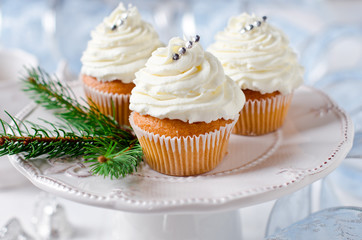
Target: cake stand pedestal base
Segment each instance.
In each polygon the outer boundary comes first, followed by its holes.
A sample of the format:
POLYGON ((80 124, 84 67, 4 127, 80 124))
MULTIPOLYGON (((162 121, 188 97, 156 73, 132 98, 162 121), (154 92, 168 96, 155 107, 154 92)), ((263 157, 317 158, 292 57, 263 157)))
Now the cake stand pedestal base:
POLYGON ((231 211, 212 213, 184 214, 142 214, 123 212, 117 212, 115 216, 113 236, 114 240, 132 240, 136 239, 159 240, 167 240, 171 239, 176 240, 182 240, 186 239, 191 240, 209 240, 232 239, 241 239, 242 237, 240 212, 236 210, 231 211))

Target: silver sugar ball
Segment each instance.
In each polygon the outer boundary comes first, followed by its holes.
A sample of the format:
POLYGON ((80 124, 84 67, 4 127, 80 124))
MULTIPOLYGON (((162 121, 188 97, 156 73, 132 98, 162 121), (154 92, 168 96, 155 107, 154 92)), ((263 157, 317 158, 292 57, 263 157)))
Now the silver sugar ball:
POLYGON ((179 48, 178 52, 181 56, 182 55, 186 53, 186 48, 185 47, 180 47, 182 48, 179 48))
POLYGON ((247 26, 246 25, 246 30, 249 31, 253 29, 255 27, 251 24, 247 26))
POLYGON ((256 25, 258 27, 262 26, 261 25, 261 21, 257 21, 253 24, 256 25))
POLYGON ((187 46, 185 47, 189 49, 192 48, 193 44, 192 41, 187 41, 189 42, 186 42, 185 46, 187 46))
POLYGON ((240 31, 241 34, 245 33, 247 31, 246 28, 242 28, 240 31))
POLYGON ((179 54, 175 53, 174 52, 172 59, 174 60, 178 60, 180 58, 179 54))
POLYGON ((117 26, 115 25, 113 25, 111 29, 113 31, 117 29, 117 26))
POLYGON ((194 38, 194 42, 199 42, 200 40, 200 36, 198 35, 197 34, 194 38))
POLYGON ((264 22, 267 20, 267 16, 263 16, 262 18, 264 22))

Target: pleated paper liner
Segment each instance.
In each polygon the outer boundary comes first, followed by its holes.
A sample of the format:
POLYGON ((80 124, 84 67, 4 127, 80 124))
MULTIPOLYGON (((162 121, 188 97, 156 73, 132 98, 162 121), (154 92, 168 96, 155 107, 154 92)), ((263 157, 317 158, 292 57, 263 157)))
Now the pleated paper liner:
POLYGON ((231 123, 219 128, 212 132, 203 134, 196 136, 179 137, 161 136, 158 134, 148 132, 135 125, 133 121, 133 114, 130 115, 130 123, 142 147, 144 154, 144 158, 150 167, 156 171, 167 175, 178 176, 189 176, 201 174, 212 170, 221 162, 226 153, 230 135, 235 124, 236 120, 231 123))
POLYGON ((122 94, 115 94, 102 92, 98 90, 94 89, 83 84, 84 89, 86 97, 90 99, 95 103, 102 113, 106 115, 111 116, 115 115, 115 120, 121 125, 129 125, 129 116, 131 112, 129 109, 129 103, 130 95, 122 94))
POLYGON ((293 93, 285 95, 281 95, 281 94, 265 99, 247 100, 242 110, 241 110, 239 119, 236 123, 233 132, 234 134, 252 136, 267 134, 276 130, 282 126, 286 117, 292 99, 293 93))

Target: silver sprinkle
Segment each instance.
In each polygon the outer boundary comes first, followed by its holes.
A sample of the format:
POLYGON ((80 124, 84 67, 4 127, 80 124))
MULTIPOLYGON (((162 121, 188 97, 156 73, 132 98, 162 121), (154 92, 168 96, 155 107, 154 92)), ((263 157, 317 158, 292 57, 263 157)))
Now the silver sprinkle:
POLYGON ((247 26, 246 25, 246 30, 249 31, 253 29, 255 27, 251 24, 247 26))
POLYGON ((178 51, 179 54, 182 55, 186 53, 186 48, 185 47, 181 47, 178 51))
POLYGON ((189 49, 192 48, 193 44, 192 41, 187 41, 189 42, 186 42, 185 46, 187 46, 185 47, 189 49))
POLYGON ((120 19, 118 22, 119 27, 120 26, 124 24, 124 20, 120 19))
POLYGON ((267 16, 263 16, 262 18, 264 22, 267 20, 267 16))
POLYGON ((172 59, 174 60, 178 60, 180 58, 179 54, 175 53, 174 52, 172 59))
POLYGON ((117 26, 115 25, 113 25, 111 29, 113 31, 117 29, 117 26))
POLYGON ((198 36, 197 34, 194 38, 194 42, 199 42, 200 38, 199 34, 198 36))
POLYGON ((241 34, 245 33, 247 31, 246 28, 242 28, 240 31, 241 34))
POLYGON ((261 25, 261 21, 257 21, 253 24, 256 25, 258 27, 262 26, 261 25))

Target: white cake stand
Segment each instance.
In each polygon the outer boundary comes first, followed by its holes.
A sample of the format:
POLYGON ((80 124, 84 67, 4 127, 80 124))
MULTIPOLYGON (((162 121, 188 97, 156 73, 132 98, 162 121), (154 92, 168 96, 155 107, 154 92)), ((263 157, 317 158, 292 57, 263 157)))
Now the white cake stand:
MULTIPOLYGON (((236 209, 279 198, 295 191, 325 176, 335 169, 345 157, 353 144, 353 125, 347 114, 322 92, 304 85, 296 91, 284 127, 273 133, 256 137, 247 137, 232 135, 230 139, 228 154, 219 166, 211 172, 195 177, 174 177, 163 175, 152 170, 145 164, 134 174, 123 179, 112 180, 90 175, 87 166, 76 160, 53 159, 48 161, 43 159, 25 160, 19 154, 11 157, 12 164, 36 186, 54 194, 80 203, 118 210, 118 228, 123 239, 241 239, 239 215, 236 209)), ((56 121, 51 113, 34 104, 21 111, 17 117, 22 120, 37 122, 39 117, 52 121, 56 121)), ((73 90, 82 96, 81 87, 77 85, 73 90)))

